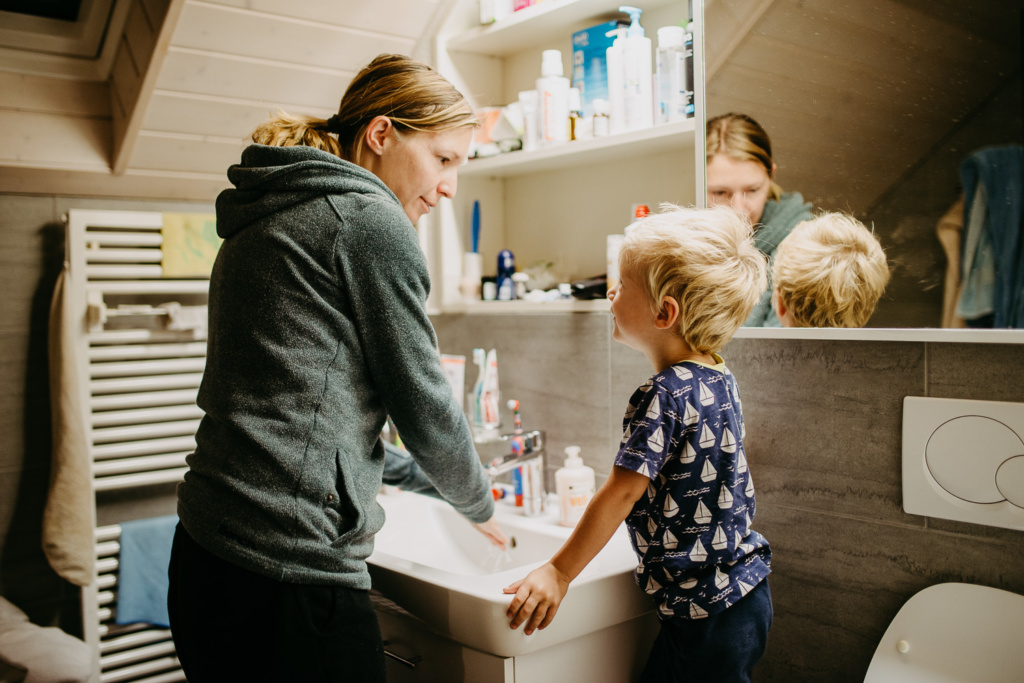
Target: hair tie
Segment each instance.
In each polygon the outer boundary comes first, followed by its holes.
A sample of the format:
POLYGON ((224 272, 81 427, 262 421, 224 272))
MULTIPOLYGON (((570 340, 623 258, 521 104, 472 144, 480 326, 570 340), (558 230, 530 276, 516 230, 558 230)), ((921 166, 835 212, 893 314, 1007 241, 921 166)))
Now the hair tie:
POLYGON ((327 132, 334 133, 340 133, 343 127, 341 118, 337 113, 327 119, 324 127, 327 132))

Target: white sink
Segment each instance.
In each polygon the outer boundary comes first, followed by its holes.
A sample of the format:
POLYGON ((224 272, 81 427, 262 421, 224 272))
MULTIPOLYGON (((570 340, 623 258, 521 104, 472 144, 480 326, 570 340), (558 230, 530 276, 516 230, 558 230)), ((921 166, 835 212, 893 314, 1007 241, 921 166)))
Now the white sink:
POLYGON ((496 516, 505 535, 515 539, 515 547, 503 554, 459 514, 442 501, 415 493, 395 492, 377 496, 388 518, 375 540, 375 552, 367 559, 374 588, 441 634, 472 648, 507 658, 546 648, 626 621, 653 610, 652 601, 637 588, 632 576, 637 560, 623 525, 571 586, 551 626, 525 637, 522 626, 513 632, 504 613, 512 597, 501 590, 550 558, 572 531, 556 525, 554 513, 535 518, 524 518, 515 506, 496 502, 496 516))

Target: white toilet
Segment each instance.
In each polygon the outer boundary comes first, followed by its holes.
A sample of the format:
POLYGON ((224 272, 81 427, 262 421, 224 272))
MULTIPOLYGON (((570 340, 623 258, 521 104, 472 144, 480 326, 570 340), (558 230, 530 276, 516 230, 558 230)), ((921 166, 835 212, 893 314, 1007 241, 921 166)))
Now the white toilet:
POLYGON ((873 657, 864 683, 1021 683, 1024 679, 1024 596, 990 587, 958 583, 946 583, 932 586, 919 592, 904 604, 886 631, 873 657))

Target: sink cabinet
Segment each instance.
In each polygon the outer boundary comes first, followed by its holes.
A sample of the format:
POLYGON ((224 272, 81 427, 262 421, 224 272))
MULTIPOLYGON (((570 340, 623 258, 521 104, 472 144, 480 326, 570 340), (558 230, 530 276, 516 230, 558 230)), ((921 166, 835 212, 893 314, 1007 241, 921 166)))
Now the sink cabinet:
MULTIPOLYGON (((553 270, 563 281, 587 278, 606 271, 606 235, 620 233, 632 220, 632 206, 646 203, 654 212, 662 201, 685 205, 702 205, 704 196, 703 0, 693 0, 694 41, 695 115, 692 119, 630 132, 471 161, 460 170, 457 197, 441 203, 421 227, 434 285, 430 306, 434 312, 514 312, 520 309, 505 302, 467 305, 459 291, 463 253, 469 251, 473 200, 481 201, 480 251, 485 275, 495 274, 497 252, 508 248, 515 254, 517 271, 542 261, 553 262, 553 270)), ((506 105, 517 100, 520 91, 533 89, 540 74, 542 50, 560 49, 566 77, 572 76, 572 33, 620 16, 618 0, 546 0, 487 26, 479 26, 479 1, 456 0, 436 32, 433 61, 439 70, 469 98, 474 107, 506 105)), ((677 0, 638 0, 635 4, 644 10, 641 22, 656 49, 658 27, 687 22, 688 3, 677 0)), ((592 302, 581 302, 571 310, 592 310, 592 302)))
POLYGON ((461 645, 432 631, 427 624, 378 595, 375 599, 385 650, 409 663, 403 663, 391 657, 387 657, 387 682, 392 683, 562 683, 568 681, 631 681, 639 676, 658 628, 657 617, 652 612, 623 623, 544 649, 513 657, 501 657, 461 645))

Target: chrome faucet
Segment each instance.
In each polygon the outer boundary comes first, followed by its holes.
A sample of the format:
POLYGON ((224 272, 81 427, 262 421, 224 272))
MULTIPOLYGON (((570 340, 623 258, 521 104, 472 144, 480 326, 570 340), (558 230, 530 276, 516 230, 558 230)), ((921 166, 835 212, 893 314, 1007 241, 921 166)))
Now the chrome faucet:
POLYGON ((519 403, 515 400, 510 400, 507 405, 515 414, 515 428, 511 434, 502 434, 490 440, 487 450, 493 454, 495 448, 501 448, 501 454, 489 461, 485 467, 493 485, 498 476, 517 470, 521 483, 524 514, 528 516, 536 516, 543 512, 545 494, 544 479, 544 451, 546 439, 545 431, 540 430, 524 431, 518 409, 519 403))

